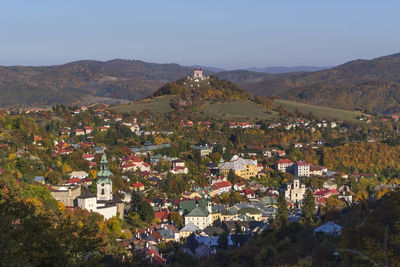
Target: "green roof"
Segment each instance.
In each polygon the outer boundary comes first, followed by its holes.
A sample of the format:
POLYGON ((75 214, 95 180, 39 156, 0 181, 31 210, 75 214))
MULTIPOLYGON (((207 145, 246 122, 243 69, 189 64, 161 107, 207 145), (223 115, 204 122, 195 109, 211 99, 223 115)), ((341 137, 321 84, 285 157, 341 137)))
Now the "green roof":
POLYGON ((265 197, 261 199, 262 203, 265 205, 277 205, 278 203, 276 198, 272 197, 265 197))
POLYGON ((107 165, 108 163, 107 158, 105 154, 103 154, 100 164, 100 170, 97 174, 97 179, 98 177, 97 184, 104 183, 111 183, 111 181, 110 177, 112 174, 109 170, 107 165))
POLYGON ((256 208, 252 208, 249 207, 245 208, 244 208, 239 211, 240 214, 261 214, 261 211, 256 208))
POLYGON ((208 210, 202 207, 198 206, 196 207, 190 212, 185 216, 192 217, 207 217, 209 214, 208 210))
POLYGON ((227 210, 225 210, 221 213, 224 215, 234 215, 238 214, 238 210, 236 208, 232 207, 227 210))
MULTIPOLYGON (((189 213, 194 209, 196 208, 196 200, 192 200, 194 201, 183 201, 179 203, 179 205, 180 209, 183 214, 188 213, 189 213)), ((197 201, 199 207, 203 208, 203 209, 207 210, 208 201, 203 199, 201 199, 197 201)))

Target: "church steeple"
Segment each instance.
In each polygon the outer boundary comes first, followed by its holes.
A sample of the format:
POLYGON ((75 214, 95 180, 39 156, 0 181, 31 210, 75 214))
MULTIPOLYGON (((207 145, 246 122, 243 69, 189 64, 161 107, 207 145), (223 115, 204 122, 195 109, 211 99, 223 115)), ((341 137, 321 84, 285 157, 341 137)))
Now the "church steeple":
POLYGON ((98 179, 105 180, 111 180, 109 179, 112 174, 109 170, 108 167, 108 163, 107 158, 105 154, 104 153, 101 159, 100 166, 100 170, 97 175, 98 179))
POLYGON ((97 187, 97 200, 103 200, 107 201, 112 200, 112 182, 110 178, 110 176, 113 174, 109 171, 108 167, 108 163, 107 158, 105 154, 103 154, 100 164, 100 169, 97 175, 97 183, 96 181, 97 187))

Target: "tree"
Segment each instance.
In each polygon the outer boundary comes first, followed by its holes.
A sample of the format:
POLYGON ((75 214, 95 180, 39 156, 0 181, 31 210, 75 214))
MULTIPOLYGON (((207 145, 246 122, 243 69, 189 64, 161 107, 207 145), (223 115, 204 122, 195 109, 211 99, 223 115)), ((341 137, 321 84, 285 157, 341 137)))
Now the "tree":
POLYGON ((278 211, 276 217, 276 221, 279 227, 280 227, 283 225, 287 225, 289 220, 288 219, 289 215, 288 213, 287 204, 285 199, 283 195, 280 195, 278 198, 278 211))
POLYGON ((169 220, 170 222, 174 222, 177 226, 178 228, 182 228, 184 225, 183 219, 181 215, 177 212, 171 212, 169 215, 169 220))
POLYGON ((315 200, 313 195, 310 189, 307 189, 303 200, 302 213, 303 219, 304 217, 307 222, 311 222, 313 219, 316 211, 315 204, 315 200))
POLYGON ((133 211, 138 212, 138 207, 140 203, 141 203, 143 199, 141 195, 141 194, 136 191, 133 191, 131 197, 131 208, 133 211))
POLYGON ((150 204, 146 201, 141 201, 138 206, 138 213, 142 221, 149 223, 155 218, 153 209, 152 208, 150 204))
POLYGON ((230 168, 228 175, 228 177, 227 177, 230 182, 233 183, 235 182, 235 174, 233 170, 231 169, 230 168))

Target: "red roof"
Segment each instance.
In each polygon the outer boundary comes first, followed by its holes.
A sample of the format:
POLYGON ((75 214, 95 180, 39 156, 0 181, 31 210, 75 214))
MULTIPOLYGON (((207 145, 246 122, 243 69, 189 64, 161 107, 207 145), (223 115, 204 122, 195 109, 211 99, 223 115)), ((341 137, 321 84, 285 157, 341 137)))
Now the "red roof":
POLYGON ((169 212, 168 210, 161 210, 163 211, 155 212, 154 213, 156 219, 164 220, 168 220, 169 212))
POLYGON ((246 188, 242 191, 244 191, 246 195, 254 195, 255 194, 253 190, 250 188, 246 188))
POLYGON ((220 181, 222 182, 218 182, 212 185, 212 187, 214 190, 223 188, 227 187, 231 187, 232 186, 231 182, 227 181, 220 181))
POLYGON ((95 156, 92 154, 83 154, 82 157, 85 158, 92 158, 95 156))
POLYGON ((144 184, 140 182, 138 182, 131 185, 136 188, 140 187, 144 187, 144 184))
POLYGON ((277 163, 278 164, 292 164, 293 162, 289 159, 279 159, 277 163))
POLYGON ((71 178, 65 183, 69 184, 80 183, 81 181, 81 179, 79 178, 71 178))
POLYGON ((247 185, 245 183, 245 182, 242 181, 238 183, 237 182, 236 186, 240 186, 239 187, 247 185))
POLYGON ((139 162, 143 162, 143 161, 140 157, 132 155, 128 155, 128 156, 121 158, 121 161, 126 161, 139 162))

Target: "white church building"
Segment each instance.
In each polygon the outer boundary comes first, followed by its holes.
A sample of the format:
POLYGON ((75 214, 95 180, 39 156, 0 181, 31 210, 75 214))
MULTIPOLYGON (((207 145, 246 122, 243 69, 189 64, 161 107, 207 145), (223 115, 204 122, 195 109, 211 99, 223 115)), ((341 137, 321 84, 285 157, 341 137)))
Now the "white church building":
POLYGON ((85 209, 89 211, 97 212, 103 215, 105 219, 109 219, 118 215, 122 220, 124 213, 124 204, 118 196, 112 194, 112 180, 109 178, 113 175, 108 169, 108 162, 105 154, 103 154, 100 164, 100 170, 97 175, 98 179, 96 183, 97 189, 97 195, 95 195, 91 192, 87 190, 80 195, 77 199, 77 204, 79 208, 85 209))

